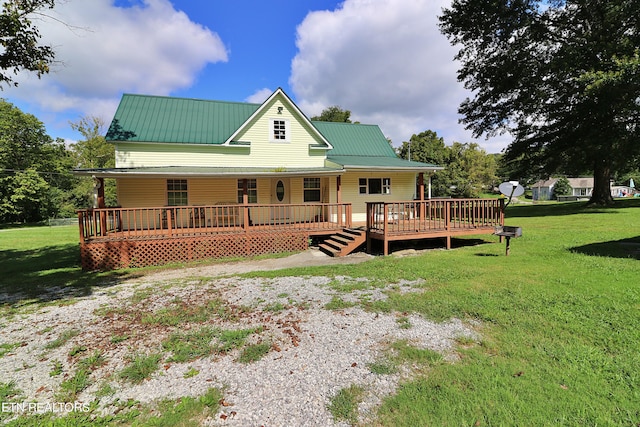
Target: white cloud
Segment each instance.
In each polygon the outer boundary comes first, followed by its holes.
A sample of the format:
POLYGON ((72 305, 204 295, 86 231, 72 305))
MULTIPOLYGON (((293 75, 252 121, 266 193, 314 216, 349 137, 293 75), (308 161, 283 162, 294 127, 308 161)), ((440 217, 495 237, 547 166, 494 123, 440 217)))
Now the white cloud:
MULTIPOLYGON (((471 133, 458 124, 457 108, 467 94, 461 83, 457 82, 457 63, 452 60, 456 51, 438 29, 437 18, 443 8, 450 4, 450 0, 346 0, 338 10, 311 12, 297 28, 297 56, 293 59, 290 84, 301 108, 310 116, 319 114, 323 108, 336 104, 352 111, 352 119, 365 123, 379 124, 384 133, 397 145, 409 139, 411 135, 429 129, 436 131, 447 143, 472 141, 471 133)), ((508 143, 506 138, 477 141, 489 152, 498 152, 508 143)))
POLYGON ((263 88, 258 90, 254 93, 245 99, 245 102, 252 103, 261 104, 268 99, 269 95, 270 97, 274 91, 268 88, 263 88))
POLYGON ((33 104, 45 111, 62 112, 72 110, 81 114, 102 116, 106 119, 112 115, 123 92, 135 92, 160 95, 165 95, 175 90, 191 86, 202 69, 208 64, 227 60, 227 51, 219 36, 207 28, 190 20, 185 13, 175 10, 169 0, 145 0, 134 6, 124 8, 114 6, 112 0, 72 0, 58 3, 50 14, 53 19, 44 18, 37 23, 45 42, 52 44, 56 52, 56 59, 63 63, 53 66, 50 73, 39 80, 32 75, 20 74, 17 78, 19 88, 6 88, 5 93, 12 98, 33 104))

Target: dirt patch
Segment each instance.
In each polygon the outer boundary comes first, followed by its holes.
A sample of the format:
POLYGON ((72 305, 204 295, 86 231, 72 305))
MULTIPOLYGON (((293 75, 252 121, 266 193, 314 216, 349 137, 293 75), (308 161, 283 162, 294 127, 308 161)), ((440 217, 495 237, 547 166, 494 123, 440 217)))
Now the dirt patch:
POLYGON ((191 267, 152 273, 144 276, 141 280, 148 281, 158 281, 188 277, 218 277, 245 273, 255 271, 267 271, 298 267, 331 265, 342 264, 355 264, 367 261, 375 257, 360 251, 344 257, 331 257, 317 249, 309 249, 309 250, 283 258, 275 258, 256 260, 250 260, 216 264, 205 266, 191 267))

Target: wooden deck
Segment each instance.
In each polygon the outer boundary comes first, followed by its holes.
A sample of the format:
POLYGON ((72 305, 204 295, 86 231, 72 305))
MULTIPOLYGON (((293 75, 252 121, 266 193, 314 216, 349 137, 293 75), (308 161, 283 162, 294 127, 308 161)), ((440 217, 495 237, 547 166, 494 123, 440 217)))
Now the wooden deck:
POLYGON ((371 253, 371 246, 372 240, 379 240, 383 242, 383 253, 388 256, 389 241, 440 238, 446 238, 446 248, 450 250, 452 237, 462 235, 486 234, 494 232, 496 226, 504 226, 504 201, 500 199, 430 199, 422 201, 398 202, 379 202, 367 203, 367 251, 371 253))
POLYGON ((292 231, 304 231, 312 234, 326 234, 351 226, 351 204, 324 204, 279 204, 261 205, 223 204, 208 206, 155 207, 145 208, 110 208, 83 210, 78 211, 81 242, 137 238, 170 238, 183 236, 265 232, 292 231))
MULTIPOLYGON (((126 267, 137 267, 208 258, 240 257, 308 249, 310 236, 329 236, 356 225, 352 220, 352 205, 348 203, 321 203, 317 204, 225 204, 202 206, 91 209, 78 211, 82 267, 87 270, 105 270, 126 267)), ((367 247, 370 253, 372 240, 382 240, 386 256, 390 241, 416 239, 446 238, 446 246, 450 249, 451 237, 458 235, 492 233, 496 226, 503 225, 503 201, 498 199, 431 199, 422 201, 410 201, 367 203, 366 223, 367 247)))

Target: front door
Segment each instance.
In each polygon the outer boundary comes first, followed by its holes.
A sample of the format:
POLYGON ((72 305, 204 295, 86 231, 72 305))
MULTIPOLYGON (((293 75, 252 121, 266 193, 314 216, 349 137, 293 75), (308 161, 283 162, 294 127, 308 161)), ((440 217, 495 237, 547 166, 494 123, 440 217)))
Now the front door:
POLYGON ((274 205, 271 210, 271 218, 273 222, 277 224, 288 223, 290 219, 290 209, 288 205, 290 204, 290 183, 288 178, 275 178, 271 180, 271 204, 274 205), (281 205, 283 206, 276 206, 281 205))

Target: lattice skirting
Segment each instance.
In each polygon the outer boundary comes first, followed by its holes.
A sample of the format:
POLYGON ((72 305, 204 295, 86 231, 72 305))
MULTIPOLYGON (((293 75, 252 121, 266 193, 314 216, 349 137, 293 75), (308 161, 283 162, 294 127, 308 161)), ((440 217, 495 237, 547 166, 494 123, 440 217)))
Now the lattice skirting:
POLYGON ((87 270, 111 270, 121 268, 131 268, 166 264, 172 262, 180 262, 215 258, 244 257, 264 254, 306 250, 309 246, 309 234, 305 232, 290 232, 281 234, 271 233, 262 233, 231 235, 197 236, 163 239, 96 241, 80 243, 82 269, 87 270))

